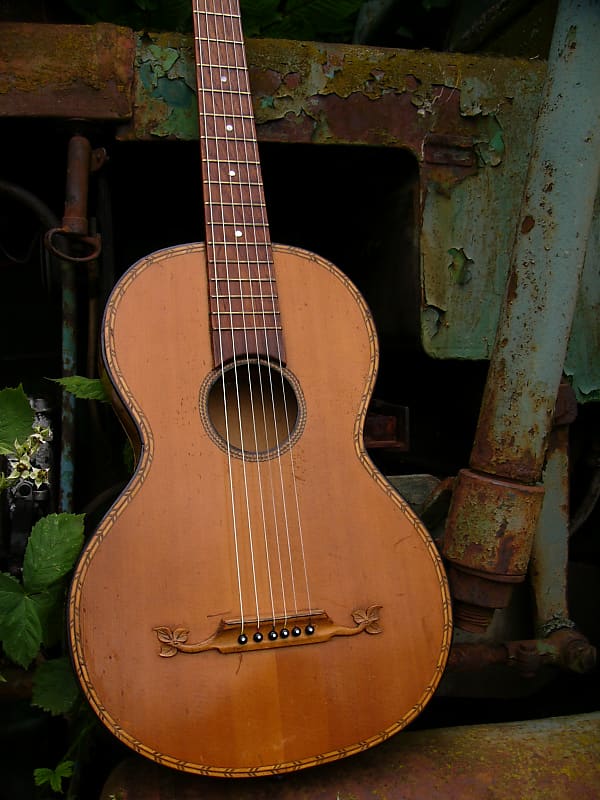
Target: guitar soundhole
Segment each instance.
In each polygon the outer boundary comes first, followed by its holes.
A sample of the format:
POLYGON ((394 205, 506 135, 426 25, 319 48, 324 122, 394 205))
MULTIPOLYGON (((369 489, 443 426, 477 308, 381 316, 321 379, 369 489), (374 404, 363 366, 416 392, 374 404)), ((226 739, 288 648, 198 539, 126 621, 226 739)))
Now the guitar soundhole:
POLYGON ((254 360, 243 360, 214 371, 206 379, 200 391, 200 413, 208 433, 220 448, 236 456, 256 460, 266 459, 285 451, 298 439, 304 426, 305 407, 298 381, 289 370, 277 368, 264 361, 254 360))

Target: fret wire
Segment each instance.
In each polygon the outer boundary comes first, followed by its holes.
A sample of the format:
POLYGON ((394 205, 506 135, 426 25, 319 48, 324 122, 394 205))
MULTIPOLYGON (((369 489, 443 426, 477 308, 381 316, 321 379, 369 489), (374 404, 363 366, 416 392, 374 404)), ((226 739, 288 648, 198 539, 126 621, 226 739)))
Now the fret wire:
MULTIPOLYGON (((203 63, 196 62, 196 65, 199 69, 203 70, 207 68, 211 69, 228 70, 234 70, 240 73, 244 76, 246 75, 246 71, 242 65, 238 66, 237 65, 217 64, 205 62, 203 63)), ((201 91, 207 91, 204 87, 201 91)))
MULTIPOLYGON (((268 226, 266 222, 255 222, 251 220, 250 222, 237 221, 229 222, 223 219, 208 219, 205 224, 210 225, 223 226, 227 225, 233 228, 237 227, 242 228, 255 228, 258 230, 267 230, 268 226)), ((234 242, 233 238, 230 243, 229 240, 225 240, 224 244, 233 244, 246 245, 250 243, 246 242, 240 242, 236 239, 234 242)), ((258 203, 254 204, 248 204, 246 208, 254 208, 255 204, 258 208, 258 203)), ((223 242, 213 242, 213 244, 223 244, 223 242)), ((265 244, 265 242, 259 242, 256 244, 265 244)), ((250 244, 254 245, 254 241, 250 244)))
POLYGON ((228 281, 228 280, 232 283, 240 282, 247 283, 245 282, 264 283, 273 283, 275 282, 274 278, 264 277, 249 277, 239 276, 241 277, 234 276, 226 277, 216 276, 209 276, 209 281, 228 281))
POLYGON ((206 42, 209 43, 241 46, 245 45, 243 41, 235 40, 230 40, 218 38, 211 37, 195 36, 196 41, 206 42))
MULTIPOLYGON (((204 164, 219 164, 222 166, 229 166, 235 164, 242 167, 246 165, 254 167, 260 168, 260 161, 257 159, 251 159, 248 161, 242 161, 238 158, 227 159, 219 158, 211 158, 208 154, 204 160, 204 164)), ((248 140, 248 144, 257 152, 256 142, 252 140, 248 140)), ((221 140, 224 145, 226 143, 221 140)))
POLYGON ((211 294, 210 296, 211 300, 277 300, 277 294, 264 294, 211 294))
POLYGON ((216 118, 220 117, 225 119, 229 119, 236 120, 236 119, 248 121, 253 121, 253 116, 249 114, 246 115, 242 114, 228 113, 212 112, 208 112, 207 116, 212 118, 216 118))
POLYGON ((204 15, 206 17, 210 16, 217 17, 229 18, 238 19, 239 15, 235 14, 231 14, 224 12, 213 11, 208 9, 204 10, 199 9, 195 12, 200 15, 204 15))
POLYGON ((211 310, 211 313, 216 316, 223 315, 229 316, 230 315, 242 315, 252 317, 256 316, 259 312, 263 316, 280 316, 280 311, 269 310, 271 311, 260 309, 257 311, 253 309, 249 310, 217 309, 215 310, 211 310))
MULTIPOLYGON (((208 186, 209 185, 213 188, 216 186, 222 185, 224 182, 228 186, 251 188, 262 188, 262 184, 257 182, 231 181, 224 181, 217 178, 212 178, 204 181, 204 185, 208 186)), ((260 205, 265 205, 261 200, 260 205)))
MULTIPOLYGON (((252 229, 268 231, 265 215, 266 205, 264 201, 257 141, 251 126, 251 130, 236 131, 220 135, 209 135, 205 129, 202 136, 205 143, 203 157, 206 172, 203 183, 210 201, 211 197, 222 210, 216 214, 224 217, 228 206, 233 212, 257 209, 258 221, 217 221, 212 216, 207 221, 207 231, 217 232, 220 224, 223 231, 239 228, 245 231, 252 229), (257 180, 240 180, 239 176, 227 176, 222 173, 230 169, 239 170, 243 175, 256 168, 257 180), (232 197, 238 194, 240 201, 224 202, 217 192, 221 195, 228 185, 232 197), (216 142, 216 157, 204 157, 214 147, 216 142), (234 159, 229 158, 229 152, 224 149, 231 145, 234 159), (255 157, 238 160, 244 152, 255 157), (212 168, 213 163, 218 166, 217 172, 212 168)), ((235 312, 236 318, 249 318, 253 311, 219 311, 218 307, 226 300, 270 302, 269 309, 258 309, 262 314, 279 315, 277 296, 275 292, 275 279, 272 274, 272 256, 265 258, 238 258, 239 248, 245 247, 244 253, 256 252, 270 254, 271 241, 261 242, 247 242, 233 239, 209 240, 209 271, 211 305, 216 304, 218 309, 210 312, 216 316, 235 312), (235 262, 240 270, 268 270, 268 276, 235 275, 229 257, 234 246, 236 250, 235 262), (224 258, 210 258, 210 253, 220 246, 224 248, 224 258), (232 295, 230 286, 238 290, 232 295)), ((204 23, 207 27, 200 30, 195 38, 200 46, 213 43, 233 46, 230 63, 215 64, 208 49, 208 63, 196 63, 197 68, 202 71, 202 79, 198 81, 206 108, 217 104, 224 108, 231 106, 232 113, 209 111, 207 123, 229 119, 253 126, 252 106, 242 41, 235 40, 238 33, 235 24, 231 30, 232 39, 210 37, 203 35, 212 29, 217 35, 230 31, 206 17, 204 23), (238 90, 220 85, 219 75, 230 75, 231 86, 240 85, 238 90), (239 100, 239 114, 233 111, 234 101, 239 100)), ((266 326, 260 330, 280 331, 281 327, 266 326)), ((218 57, 228 57, 224 52, 218 52, 218 57)), ((239 15, 231 14, 232 19, 239 20, 239 15)), ((232 331, 245 329, 234 327, 232 331)))
POLYGON ((209 89, 205 88, 200 91, 202 91, 212 95, 216 95, 220 94, 224 95, 245 96, 243 97, 251 98, 252 95, 250 91, 243 90, 237 91, 230 89, 224 89, 218 86, 214 86, 209 89))
MULTIPOLYGON (((257 258, 253 259, 245 258, 236 258, 236 262, 240 267, 242 264, 246 267, 258 266, 263 267, 273 267, 273 262, 265 258, 257 258)), ((227 267, 231 266, 231 262, 229 259, 221 258, 217 258, 212 261, 213 264, 217 264, 221 267, 227 267)))
MULTIPOLYGON (((238 239, 233 240, 211 240, 210 244, 218 246, 230 246, 254 248, 255 246, 264 247, 269 247, 270 243, 268 241, 262 242, 258 242, 238 241, 238 239)), ((207 224, 219 226, 226 224, 233 226, 235 223, 228 223, 207 221, 207 224)), ((265 230, 269 227, 264 223, 260 223, 260 225, 255 226, 265 230)), ((242 227, 255 227, 250 223, 246 224, 242 223, 242 227)), ((237 259, 243 263, 246 260, 243 258, 237 259)))
MULTIPOLYGON (((262 185, 261 181, 250 178, 246 181, 244 180, 236 174, 237 175, 227 175, 227 184, 231 186, 251 186, 257 189, 262 189, 262 185)), ((226 165, 218 161, 213 161, 212 164, 218 164, 223 170, 234 165, 243 167, 244 163, 237 161, 229 161, 226 165)), ((218 169, 216 178, 206 177, 205 179, 205 183, 224 183, 218 169)), ((211 165, 211 169, 215 169, 211 165)))
MULTIPOLYGON (((223 207, 232 208, 251 208, 255 207, 260 208, 266 208, 265 203, 261 201, 257 201, 249 200, 248 202, 224 201, 220 203, 223 207)), ((214 181, 213 183, 215 184, 218 182, 214 181)))
MULTIPOLYGON (((210 140, 219 142, 222 144, 226 144, 226 142, 231 142, 253 144, 254 140, 249 138, 241 137, 237 137, 229 135, 224 140, 224 137, 210 134, 205 134, 204 137, 206 140, 210 140)), ((215 159, 218 161, 220 159, 215 159)))
MULTIPOLYGON (((260 166, 260 160, 239 161, 241 160, 227 160, 227 165, 231 164, 256 166, 260 166)), ((224 165, 223 159, 209 158, 204 159, 205 163, 214 163, 224 165)), ((251 141, 255 144, 254 140, 251 141)))
MULTIPOLYGON (((267 331, 281 331, 283 326, 254 326, 254 325, 250 328, 242 326, 229 326, 221 325, 219 330, 226 331, 245 331, 250 334, 254 331, 260 330, 267 331)), ((213 330, 217 330, 215 327, 213 330)))
MULTIPOLYGON (((240 265, 245 265, 249 266, 254 265, 261 265, 269 267, 272 267, 273 265, 272 259, 268 258, 258 259, 240 258, 236 258, 236 263, 240 265)), ((221 259, 212 259, 211 262, 217 264, 226 266, 232 264, 230 259, 223 258, 221 259)))

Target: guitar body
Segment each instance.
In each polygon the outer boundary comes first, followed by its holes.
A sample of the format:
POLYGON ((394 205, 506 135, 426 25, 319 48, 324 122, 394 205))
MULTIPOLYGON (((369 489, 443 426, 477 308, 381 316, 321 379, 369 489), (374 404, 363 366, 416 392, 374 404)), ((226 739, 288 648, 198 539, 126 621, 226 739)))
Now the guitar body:
POLYGON ((362 427, 377 368, 377 341, 371 317, 353 285, 330 263, 296 248, 273 247, 281 320, 285 327, 286 369, 274 375, 285 380, 294 421, 274 446, 257 442, 252 424, 227 422, 239 438, 233 450, 224 445, 218 406, 209 405, 218 388, 208 327, 209 305, 204 245, 194 244, 161 251, 135 264, 118 283, 106 308, 103 336, 104 364, 130 428, 136 428, 141 444, 136 473, 89 542, 76 571, 70 598, 70 639, 76 672, 90 703, 103 722, 123 742, 161 764, 201 774, 238 777, 290 771, 355 753, 383 741, 414 718, 434 692, 446 662, 451 629, 447 583, 435 548, 420 522, 369 461, 362 444, 362 427), (210 644, 227 639, 224 628, 238 625, 250 636, 249 646, 227 640, 223 652, 210 644), (302 633, 296 640, 268 642, 268 631, 289 629, 301 622, 302 633), (204 642, 208 648, 188 653, 184 646, 204 642), (261 645, 251 645, 255 629, 265 634, 261 645), (311 620, 315 629, 312 638, 304 633, 311 620), (275 510, 287 494, 287 508, 275 510), (323 629, 333 634, 320 640, 323 629))

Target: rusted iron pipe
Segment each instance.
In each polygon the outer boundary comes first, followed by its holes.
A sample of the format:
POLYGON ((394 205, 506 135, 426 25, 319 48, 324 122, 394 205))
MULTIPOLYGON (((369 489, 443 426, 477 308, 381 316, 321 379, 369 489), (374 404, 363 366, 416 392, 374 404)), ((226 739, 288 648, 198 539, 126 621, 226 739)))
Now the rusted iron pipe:
POLYGON ((92 148, 90 142, 85 136, 75 135, 69 140, 67 156, 67 170, 65 196, 65 208, 62 222, 63 230, 83 236, 88 236, 87 202, 88 204, 88 184, 91 165, 92 148))
POLYGON ((543 666, 553 665, 565 670, 583 674, 593 671, 596 665, 596 651, 584 635, 575 630, 563 628, 554 632, 545 638, 504 642, 461 643, 451 646, 447 667, 447 672, 477 672, 489 666, 505 666, 517 669, 525 678, 532 678, 543 666))
MULTIPOLYGON (((94 262, 100 251, 100 236, 88 236, 87 208, 90 172, 96 169, 104 162, 105 150, 93 150, 88 139, 77 133, 70 138, 68 146, 64 212, 61 227, 54 227, 47 232, 45 238, 46 247, 59 259, 61 274, 62 304, 62 377, 68 377, 76 374, 77 336, 77 298, 76 279, 73 262, 94 262), (83 246, 89 251, 84 255, 74 255, 74 249, 83 246)), ((63 390, 61 424, 61 446, 59 511, 71 511, 73 504, 74 448, 74 421, 75 397, 63 390)))
POLYGON ((574 392, 568 383, 561 383, 554 426, 550 436, 543 476, 545 494, 533 543, 529 572, 535 601, 536 629, 541 636, 546 636, 556 630, 575 627, 569 616, 567 597, 567 572, 569 529, 569 424, 575 420, 577 408, 574 392))
POLYGON ((495 609, 507 606, 513 584, 524 580, 544 493, 539 485, 577 296, 600 171, 600 62, 596 56, 600 35, 600 6, 596 3, 562 0, 558 9, 542 103, 540 109, 502 309, 468 470, 460 472, 448 518, 443 550, 449 564, 449 578, 455 602, 455 623, 466 630, 485 630, 495 609))
POLYGON ((61 227, 48 230, 44 241, 49 250, 64 260, 74 262, 92 262, 99 256, 101 243, 98 235, 89 236, 87 211, 89 180, 90 173, 99 168, 107 156, 104 148, 93 150, 89 141, 85 136, 74 134, 69 141, 67 156, 67 167, 64 214, 61 227), (72 246, 64 250, 61 237, 65 237, 72 246))

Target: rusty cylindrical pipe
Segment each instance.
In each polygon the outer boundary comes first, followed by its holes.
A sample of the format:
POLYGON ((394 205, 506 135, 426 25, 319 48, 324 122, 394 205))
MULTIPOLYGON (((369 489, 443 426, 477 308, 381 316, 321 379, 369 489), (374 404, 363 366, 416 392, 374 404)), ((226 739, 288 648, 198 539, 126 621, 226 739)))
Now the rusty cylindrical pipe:
POLYGON ((536 128, 506 290, 468 471, 464 469, 459 475, 448 518, 443 551, 449 563, 449 578, 455 602, 455 624, 468 630, 485 630, 495 609, 507 606, 513 583, 524 580, 543 495, 540 480, 578 291, 600 169, 600 61, 596 55, 600 34, 600 4, 580 0, 561 0, 558 9, 543 97, 536 128))
POLYGON ((75 134, 70 139, 68 144, 64 215, 62 220, 63 230, 86 237, 88 233, 87 205, 88 199, 88 187, 91 164, 92 148, 89 140, 84 136, 75 134))

